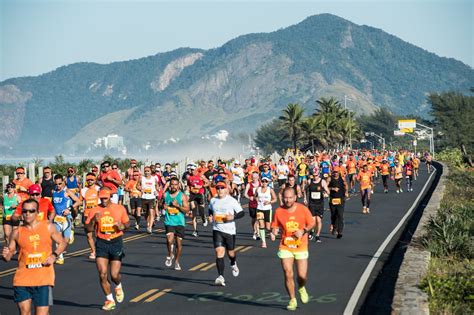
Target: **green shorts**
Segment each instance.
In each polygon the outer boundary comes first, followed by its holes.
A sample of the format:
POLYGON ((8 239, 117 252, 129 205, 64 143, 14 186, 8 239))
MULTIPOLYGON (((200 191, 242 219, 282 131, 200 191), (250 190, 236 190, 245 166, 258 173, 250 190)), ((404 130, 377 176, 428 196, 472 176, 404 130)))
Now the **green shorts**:
POLYGON ((288 250, 282 249, 280 249, 277 254, 280 259, 290 258, 294 258, 296 260, 308 259, 309 255, 309 252, 307 251, 293 252, 288 250))

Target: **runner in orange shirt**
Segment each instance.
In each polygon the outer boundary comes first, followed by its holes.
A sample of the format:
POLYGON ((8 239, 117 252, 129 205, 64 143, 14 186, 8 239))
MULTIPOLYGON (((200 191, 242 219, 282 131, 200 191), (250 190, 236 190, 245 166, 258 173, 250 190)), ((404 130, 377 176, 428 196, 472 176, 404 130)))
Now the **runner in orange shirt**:
POLYGON ((294 275, 293 266, 296 259, 297 280, 299 288, 298 290, 302 303, 308 303, 309 297, 305 287, 307 279, 308 259, 309 255, 308 250, 308 233, 315 225, 315 221, 308 208, 303 205, 296 202, 296 195, 293 188, 285 188, 283 192, 283 207, 277 208, 272 225, 271 239, 274 241, 280 229, 282 230, 281 242, 279 247, 278 256, 280 258, 285 278, 285 286, 290 298, 287 310, 296 310, 297 304, 295 290, 294 275))
POLYGON ((367 164, 364 164, 361 171, 359 173, 357 177, 357 179, 359 182, 360 186, 360 190, 362 205, 363 209, 362 210, 363 213, 370 213, 370 209, 369 211, 371 199, 372 179, 372 174, 368 169, 368 168, 367 164))
POLYGON ((385 159, 383 159, 380 167, 380 171, 384 188, 384 193, 388 193, 388 183, 387 181, 390 174, 390 165, 389 165, 387 160, 385 159))
POLYGON ((9 245, 3 248, 2 256, 5 261, 9 262, 18 249, 19 250, 18 265, 13 281, 14 293, 14 300, 17 304, 21 314, 33 314, 32 309, 34 306, 34 313, 40 315, 45 315, 49 313, 49 308, 52 303, 52 288, 55 282, 54 263, 57 258, 65 249, 67 245, 65 240, 62 236, 50 222, 38 220, 38 211, 39 205, 37 201, 33 199, 28 199, 23 202, 22 211, 23 225, 12 232, 9 245), (52 252, 53 241, 58 244, 56 250, 52 252))
MULTIPOLYGON (((39 205, 38 213, 37 218, 38 221, 48 221, 52 222, 55 215, 54 207, 49 199, 41 197, 41 186, 37 184, 34 184, 29 187, 28 191, 29 193, 29 197, 37 201, 39 205)), ((13 221, 19 221, 22 216, 22 203, 17 207, 13 216, 12 217, 13 221)))
POLYGON ((125 208, 121 205, 111 203, 111 192, 106 188, 102 188, 99 192, 99 197, 102 204, 90 210, 86 223, 88 231, 93 231, 95 227, 96 239, 96 263, 101 286, 106 296, 106 300, 102 308, 104 310, 114 310, 116 305, 111 290, 111 286, 108 279, 109 267, 110 265, 110 274, 111 280, 116 284, 115 293, 118 304, 122 302, 124 298, 124 292, 122 288, 120 270, 122 265, 121 261, 124 255, 123 248, 123 241, 122 236, 124 232, 130 225, 129 219, 125 208))
POLYGON ((141 180, 140 181, 141 176, 138 171, 134 171, 133 175, 129 179, 125 187, 125 191, 129 192, 130 200, 130 207, 131 213, 135 219, 135 229, 138 230, 140 229, 141 212, 142 208, 142 202, 141 197, 142 193, 141 180))
MULTIPOLYGON (((82 218, 82 223, 85 224, 89 215, 90 210, 98 206, 100 202, 98 197, 98 193, 100 188, 96 183, 96 177, 94 173, 91 172, 86 175, 85 187, 81 189, 81 195, 83 200, 83 204, 84 212, 82 218)), ((96 257, 95 250, 95 246, 93 236, 93 232, 88 231, 84 224, 84 229, 87 237, 87 241, 91 252, 89 256, 90 259, 95 259, 96 257)))
POLYGON ((349 158, 349 159, 346 164, 347 164, 347 169, 349 184, 349 192, 351 193, 355 192, 355 181, 357 169, 357 164, 355 160, 353 155, 352 154, 349 158))
POLYGON ((22 201, 28 199, 28 189, 33 183, 31 180, 26 177, 25 173, 25 169, 22 167, 17 167, 16 172, 17 178, 13 180, 13 182, 16 186, 17 193, 22 201))

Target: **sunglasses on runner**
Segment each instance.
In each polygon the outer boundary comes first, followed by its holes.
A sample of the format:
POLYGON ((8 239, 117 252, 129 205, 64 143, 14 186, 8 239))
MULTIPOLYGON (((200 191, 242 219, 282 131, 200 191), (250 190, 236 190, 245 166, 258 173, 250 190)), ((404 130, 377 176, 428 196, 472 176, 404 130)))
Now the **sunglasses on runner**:
POLYGON ((24 209, 23 207, 22 212, 24 214, 28 213, 32 214, 37 212, 36 209, 24 209))
POLYGON ((216 187, 216 190, 221 190, 225 189, 225 187, 216 187))
POLYGON ((39 196, 42 194, 38 193, 32 193, 34 194, 30 194, 30 196, 39 196))
POLYGON ((115 167, 112 167, 112 169, 117 170, 119 168, 115 167))
POLYGON ((17 172, 16 175, 25 174, 24 172, 17 172))

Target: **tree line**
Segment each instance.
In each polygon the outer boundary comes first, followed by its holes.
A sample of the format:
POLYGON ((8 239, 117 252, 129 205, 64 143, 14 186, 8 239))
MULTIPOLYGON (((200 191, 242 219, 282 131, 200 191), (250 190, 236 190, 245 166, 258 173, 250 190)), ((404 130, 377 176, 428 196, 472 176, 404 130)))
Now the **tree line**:
MULTIPOLYGON (((414 115, 397 115, 382 106, 369 115, 363 115, 356 117, 354 112, 347 109, 337 100, 333 97, 327 98, 323 97, 316 101, 314 111, 306 116, 306 111, 299 103, 290 103, 282 110, 281 115, 257 129, 255 137, 255 144, 268 154, 276 151, 282 153, 289 148, 315 151, 315 149, 337 149, 346 148, 351 144, 356 147, 360 146, 361 140, 365 138, 365 132, 373 132, 386 139, 387 146, 392 143, 395 147, 408 147, 412 141, 413 137, 394 137, 394 130, 398 129, 398 119, 414 119, 418 122, 433 128, 434 132, 436 149, 453 148, 461 148, 466 162, 472 165, 471 158, 474 142, 474 132, 471 126, 474 119, 474 96, 451 91, 439 94, 435 93, 428 94, 427 101, 431 104, 430 119, 425 118, 414 115)), ((421 143, 419 149, 424 149, 425 144, 421 143)), ((474 93, 474 88, 471 88, 470 93, 474 93)))

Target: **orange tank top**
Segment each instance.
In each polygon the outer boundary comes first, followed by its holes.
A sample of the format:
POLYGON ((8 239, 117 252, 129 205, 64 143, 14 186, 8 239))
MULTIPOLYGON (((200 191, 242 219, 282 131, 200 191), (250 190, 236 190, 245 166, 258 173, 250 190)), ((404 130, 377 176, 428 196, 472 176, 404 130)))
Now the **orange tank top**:
POLYGON ((13 286, 54 286, 55 276, 53 265, 45 266, 43 264, 46 258, 52 254, 52 241, 50 233, 48 229, 49 222, 45 221, 40 221, 34 230, 23 226, 19 226, 18 245, 20 250, 18 262, 18 266, 13 281, 13 286))

